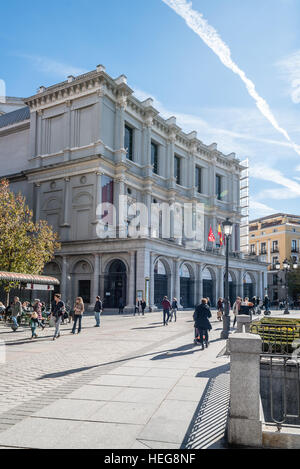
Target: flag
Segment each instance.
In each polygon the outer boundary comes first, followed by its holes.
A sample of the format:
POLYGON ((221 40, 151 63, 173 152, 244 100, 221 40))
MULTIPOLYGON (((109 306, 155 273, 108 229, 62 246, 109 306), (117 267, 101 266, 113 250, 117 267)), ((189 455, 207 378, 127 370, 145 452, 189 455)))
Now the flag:
POLYGON ((211 242, 215 242, 215 237, 212 230, 212 229, 211 225, 210 228, 208 237, 208 241, 211 242))
POLYGON ((223 244, 223 236, 222 231, 220 223, 218 227, 219 243, 222 248, 223 244))

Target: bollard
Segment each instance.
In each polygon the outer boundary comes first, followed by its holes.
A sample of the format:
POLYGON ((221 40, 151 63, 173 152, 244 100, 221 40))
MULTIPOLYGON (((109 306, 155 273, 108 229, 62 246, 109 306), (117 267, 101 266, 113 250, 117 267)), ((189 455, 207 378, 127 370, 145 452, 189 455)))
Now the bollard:
POLYGON ((262 348, 262 342, 260 336, 245 333, 241 334, 236 333, 229 338, 228 342, 230 353, 230 409, 228 433, 228 439, 230 444, 235 445, 253 447, 257 448, 262 447, 262 427, 260 397, 260 356, 262 348))
POLYGON ((249 333, 250 331, 251 317, 248 315, 237 315, 237 333, 244 333, 242 332, 249 333))

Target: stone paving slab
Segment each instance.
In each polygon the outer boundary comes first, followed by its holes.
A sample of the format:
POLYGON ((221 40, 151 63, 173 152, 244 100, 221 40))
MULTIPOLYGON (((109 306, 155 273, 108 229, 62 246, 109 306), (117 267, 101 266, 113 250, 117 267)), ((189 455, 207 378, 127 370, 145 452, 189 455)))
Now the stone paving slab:
POLYGON ((83 422, 67 420, 36 418, 32 417, 23 421, 4 433, 0 435, 1 445, 15 447, 45 449, 49 448, 58 449, 91 449, 95 448, 102 449, 126 449, 131 447, 135 443, 136 438, 142 427, 137 425, 122 425, 113 423, 83 422))
MULTIPOLYGON (((225 372, 224 364, 228 363, 228 358, 215 358, 225 343, 218 340, 219 331, 213 330, 211 334, 211 346, 203 352, 193 345, 193 326, 190 320, 190 313, 182 312, 177 323, 166 328, 156 319, 161 319, 161 313, 154 313, 143 318, 127 318, 113 317, 105 318, 104 327, 99 330, 93 328, 93 318, 84 318, 85 327, 79 336, 72 337, 66 324, 61 340, 53 342, 45 338, 34 343, 22 339, 22 330, 18 336, 24 343, 14 343, 15 339, 10 339, 8 362, 0 371, 0 396, 5 412, 0 411, 0 446, 13 446, 29 448, 137 448, 141 447, 175 449, 213 444, 218 445, 224 434, 228 401, 218 400, 218 396, 227 394, 229 382, 221 379, 225 372), (15 346, 23 350, 22 362, 13 351, 15 346), (206 421, 200 419, 205 409, 206 421), (222 417, 218 426, 218 413, 222 417)), ((219 327, 214 320, 214 329, 219 327)))

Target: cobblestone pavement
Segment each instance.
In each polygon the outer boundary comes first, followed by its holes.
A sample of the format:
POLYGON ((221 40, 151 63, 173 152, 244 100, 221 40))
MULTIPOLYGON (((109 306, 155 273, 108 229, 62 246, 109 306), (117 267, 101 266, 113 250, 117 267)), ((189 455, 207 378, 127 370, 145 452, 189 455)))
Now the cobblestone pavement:
MULTIPOLYGON (((218 403, 216 397, 221 388, 225 389, 225 397, 228 390, 228 368, 219 373, 217 364, 222 366, 228 364, 228 358, 221 359, 221 363, 215 358, 224 346, 224 342, 218 340, 222 324, 214 320, 211 338, 213 343, 211 347, 201 355, 192 345, 193 333, 192 312, 180 312, 177 323, 172 323, 165 327, 161 323, 161 313, 152 313, 145 316, 103 316, 101 329, 94 328, 94 318, 89 316, 84 317, 82 333, 74 336, 70 334, 71 328, 69 324, 62 326, 62 337, 52 342, 53 329, 40 330, 38 339, 31 341, 29 328, 21 328, 15 333, 0 323, 0 340, 6 343, 6 363, 0 365, 0 446, 36 447, 31 442, 23 443, 22 436, 16 444, 10 441, 10 432, 19 428, 22 435, 22 425, 37 424, 41 415, 41 427, 46 421, 49 425, 56 419, 61 419, 58 412, 45 417, 42 412, 55 403, 72 404, 77 405, 71 416, 60 422, 78 422, 82 418, 77 416, 80 399, 85 406, 96 405, 102 398, 96 397, 96 402, 87 396, 93 387, 98 386, 97 390, 116 391, 120 389, 120 384, 117 380, 122 378, 121 387, 127 384, 131 390, 158 388, 168 387, 168 392, 175 392, 177 397, 183 391, 194 393, 196 384, 204 383, 196 398, 175 397, 180 401, 190 400, 182 431, 179 436, 171 434, 165 442, 163 437, 153 442, 152 435, 156 422, 157 407, 149 409, 153 421, 154 428, 148 425, 152 420, 131 423, 141 435, 125 443, 123 447, 178 447, 183 446, 189 448, 208 447, 216 441, 220 441, 224 434, 228 405, 227 397, 218 403), (220 407, 220 417, 219 431, 210 433, 205 427, 209 421, 203 417, 214 400, 220 407), (131 375, 135 377, 145 375, 144 384, 130 385, 128 378, 131 375), (213 370, 211 375, 206 376, 206 366, 213 370), (194 380, 200 370, 200 380, 194 380), (205 354, 207 358, 207 366, 203 361, 205 354), (193 380, 188 381, 188 375, 193 376, 193 380), (186 381, 179 382, 186 375, 186 381), (74 400, 66 400, 75 395, 74 400), (154 382, 160 377, 159 383, 154 382)), ((114 422, 115 417, 107 413, 100 418, 100 422, 114 422)), ((160 405, 171 405, 178 401, 164 401, 165 395, 161 400, 160 405)), ((86 425, 94 419, 90 416, 84 419, 86 425)), ((146 411, 151 402, 151 396, 145 407, 146 411)), ((100 442, 95 442, 95 447, 101 447, 100 442)), ((108 397, 103 397, 104 403, 108 397)))

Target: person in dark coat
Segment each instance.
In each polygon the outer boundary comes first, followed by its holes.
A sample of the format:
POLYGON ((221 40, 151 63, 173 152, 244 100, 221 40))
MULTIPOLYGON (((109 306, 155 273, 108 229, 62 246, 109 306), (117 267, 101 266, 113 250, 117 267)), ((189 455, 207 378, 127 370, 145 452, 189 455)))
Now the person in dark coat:
POLYGON ((205 342, 205 346, 208 347, 208 342, 209 340, 208 333, 212 328, 211 324, 209 320, 212 316, 210 309, 207 303, 207 299, 203 298, 201 304, 196 307, 194 314, 195 327, 198 331, 199 342, 202 346, 202 350, 204 350, 204 340, 205 342))

